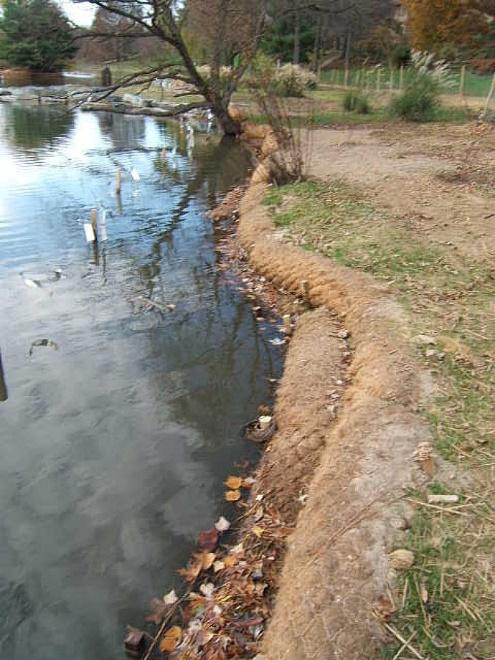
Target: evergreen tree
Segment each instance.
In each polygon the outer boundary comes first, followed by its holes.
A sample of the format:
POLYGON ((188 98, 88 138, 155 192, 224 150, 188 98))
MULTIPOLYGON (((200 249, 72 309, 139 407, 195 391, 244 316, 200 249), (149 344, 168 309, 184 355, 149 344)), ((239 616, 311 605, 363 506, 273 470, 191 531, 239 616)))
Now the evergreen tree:
POLYGON ((68 60, 73 57, 77 49, 73 41, 72 29, 67 19, 59 7, 51 0, 4 0, 3 5, 3 15, 0 19, 0 58, 4 59, 12 66, 28 68, 34 71, 51 72, 60 70, 68 60))

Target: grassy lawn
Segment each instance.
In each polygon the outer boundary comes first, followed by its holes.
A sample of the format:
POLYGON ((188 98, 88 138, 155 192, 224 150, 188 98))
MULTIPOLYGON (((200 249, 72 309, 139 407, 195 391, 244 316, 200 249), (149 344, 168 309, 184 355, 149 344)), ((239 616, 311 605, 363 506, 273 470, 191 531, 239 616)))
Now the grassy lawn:
MULTIPOLYGON (((275 222, 302 248, 320 253, 346 266, 368 272, 378 279, 387 282, 410 314, 413 336, 433 336, 433 344, 419 342, 415 347, 418 358, 432 374, 438 389, 433 401, 418 408, 431 427, 438 453, 453 474, 460 465, 466 477, 463 481, 454 480, 454 493, 461 495, 459 504, 448 512, 424 506, 426 493, 452 493, 453 483, 430 482, 426 492, 410 492, 405 497, 419 503, 410 529, 407 533, 407 546, 416 554, 416 563, 400 578, 393 624, 423 658, 452 660, 464 657, 495 658, 495 563, 492 558, 495 533, 495 507, 490 500, 495 488, 492 469, 495 464, 495 380, 494 363, 495 353, 494 270, 490 261, 465 258, 443 245, 424 240, 408 223, 373 205, 362 192, 338 180, 329 184, 307 181, 271 190, 265 201, 274 214, 275 222), (463 654, 471 645, 473 656, 463 654)), ((391 660, 399 650, 400 644, 386 648, 383 657, 391 660)), ((407 650, 402 657, 413 657, 407 650)))

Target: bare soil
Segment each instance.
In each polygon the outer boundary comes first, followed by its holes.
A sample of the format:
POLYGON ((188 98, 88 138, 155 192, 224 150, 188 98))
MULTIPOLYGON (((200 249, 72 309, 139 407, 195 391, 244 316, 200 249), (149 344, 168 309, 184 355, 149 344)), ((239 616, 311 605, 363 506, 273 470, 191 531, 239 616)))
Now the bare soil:
POLYGON ((330 181, 340 177, 365 189, 376 204, 391 211, 427 238, 444 245, 448 244, 461 253, 479 255, 480 251, 490 258, 495 246, 495 126, 473 123, 460 125, 396 125, 372 129, 319 130, 314 137, 310 174, 320 179, 330 181))

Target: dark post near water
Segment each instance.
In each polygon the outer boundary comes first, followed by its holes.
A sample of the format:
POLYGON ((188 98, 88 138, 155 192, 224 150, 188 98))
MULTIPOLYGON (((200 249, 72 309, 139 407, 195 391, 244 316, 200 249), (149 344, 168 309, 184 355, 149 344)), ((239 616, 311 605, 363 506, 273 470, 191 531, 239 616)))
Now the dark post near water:
POLYGON ((101 74, 102 86, 110 86, 112 83, 112 74, 111 70, 109 66, 105 66, 103 69, 101 74))
POLYGON ((1 351, 0 354, 0 402, 5 402, 8 398, 8 393, 4 375, 3 367, 2 362, 1 351))

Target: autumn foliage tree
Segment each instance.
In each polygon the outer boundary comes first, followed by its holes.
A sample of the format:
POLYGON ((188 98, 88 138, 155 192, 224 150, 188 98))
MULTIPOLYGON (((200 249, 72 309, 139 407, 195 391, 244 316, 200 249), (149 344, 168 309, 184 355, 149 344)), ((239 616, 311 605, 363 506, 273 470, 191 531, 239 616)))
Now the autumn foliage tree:
POLYGON ((401 0, 408 11, 408 28, 411 44, 415 49, 440 52, 443 47, 450 45, 469 47, 473 46, 480 37, 488 32, 490 24, 487 12, 488 5, 485 0, 401 0))

